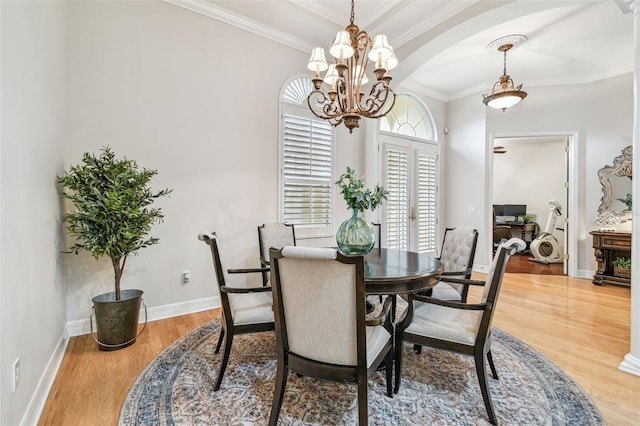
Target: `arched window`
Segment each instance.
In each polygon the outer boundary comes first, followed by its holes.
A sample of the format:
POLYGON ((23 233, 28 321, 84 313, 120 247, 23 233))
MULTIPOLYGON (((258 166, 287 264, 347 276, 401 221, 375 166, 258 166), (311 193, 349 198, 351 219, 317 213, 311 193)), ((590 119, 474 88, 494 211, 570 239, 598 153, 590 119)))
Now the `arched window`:
POLYGON ((430 114, 428 110, 423 104, 413 97, 408 95, 398 95, 393 108, 389 113, 380 120, 380 130, 425 140, 436 141, 435 128, 430 114))
POLYGON ((382 148, 383 180, 385 188, 390 192, 387 202, 383 205, 385 244, 386 248, 405 249, 433 255, 437 255, 438 243, 437 227, 438 219, 438 148, 435 127, 430 113, 424 104, 410 95, 398 95, 393 109, 384 117, 380 119, 380 131, 379 138, 382 148))
POLYGON ((296 225, 296 236, 326 236, 332 233, 333 147, 333 127, 325 120, 319 119, 312 114, 307 105, 307 97, 313 88, 311 80, 303 77, 290 80, 283 88, 280 101, 281 123, 279 206, 280 221, 296 225))

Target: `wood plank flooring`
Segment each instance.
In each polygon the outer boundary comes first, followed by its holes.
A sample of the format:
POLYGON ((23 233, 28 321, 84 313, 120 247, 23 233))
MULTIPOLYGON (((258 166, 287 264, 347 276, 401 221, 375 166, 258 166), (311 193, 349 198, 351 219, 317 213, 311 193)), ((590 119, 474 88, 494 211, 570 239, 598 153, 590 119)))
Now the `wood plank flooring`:
MULTIPOLYGON (((494 321, 494 325, 528 343, 551 359, 569 374, 586 390, 597 405, 609 425, 638 425, 640 421, 640 377, 619 371, 617 367, 629 350, 630 288, 608 286, 600 287, 592 285, 590 281, 562 276, 523 274, 506 274, 494 321)), ((98 351, 95 342, 88 335, 71 338, 59 372, 41 416, 39 425, 116 425, 120 408, 132 384, 148 363, 162 350, 187 332, 220 315, 219 310, 214 310, 149 323, 148 328, 133 346, 111 353, 98 351)), ((479 296, 479 289, 472 288, 471 300, 479 296)), ((483 279, 482 274, 474 274, 474 278, 483 279)))
POLYGON ((545 275, 564 275, 564 266, 562 263, 550 264, 544 264, 528 260, 533 256, 529 253, 524 254, 517 254, 511 257, 507 265, 506 272, 511 273, 523 273, 545 275))

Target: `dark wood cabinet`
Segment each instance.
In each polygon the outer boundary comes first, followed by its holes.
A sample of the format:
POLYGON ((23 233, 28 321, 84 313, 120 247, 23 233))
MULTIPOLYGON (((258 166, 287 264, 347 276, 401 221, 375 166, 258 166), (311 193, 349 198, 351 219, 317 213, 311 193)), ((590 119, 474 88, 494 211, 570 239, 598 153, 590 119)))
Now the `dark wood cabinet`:
POLYGON ((630 278, 615 275, 612 262, 619 257, 625 257, 629 258, 631 255, 631 233, 624 232, 604 231, 592 231, 594 253, 597 263, 597 269, 593 279, 593 284, 598 285, 609 284, 630 286, 631 282, 630 278))

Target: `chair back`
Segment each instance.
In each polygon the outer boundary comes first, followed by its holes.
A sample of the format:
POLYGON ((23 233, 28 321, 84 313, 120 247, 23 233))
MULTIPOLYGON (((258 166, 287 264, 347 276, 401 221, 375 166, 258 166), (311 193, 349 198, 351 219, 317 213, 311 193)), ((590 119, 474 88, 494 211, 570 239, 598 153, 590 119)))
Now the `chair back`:
POLYGON ((511 255, 518 251, 522 250, 527 246, 523 240, 517 238, 513 238, 499 245, 487 275, 481 299, 481 303, 486 303, 487 307, 484 312, 480 320, 478 338, 480 339, 482 334, 487 335, 490 329, 493 316, 507 263, 511 255))
MULTIPOLYGON (((445 230, 440 257, 444 272, 464 272, 459 278, 470 279, 475 255, 478 238, 478 232, 475 228, 461 226, 454 228, 446 228, 445 230)), ((452 287, 460 294, 461 300, 466 300, 466 294, 468 291, 468 287, 463 285, 452 283, 447 283, 452 287)))
POLYGON ((455 228, 446 228, 444 236, 440 259, 445 272, 464 271, 464 276, 460 277, 470 279, 474 260, 478 237, 478 231, 470 227, 457 227, 455 228))
POLYGON ((271 249, 272 286, 274 299, 274 310, 278 348, 308 359, 330 364, 351 366, 366 365, 366 354, 364 256, 344 256, 335 249, 286 246, 280 250, 271 249))
POLYGON ((207 234, 199 234, 197 238, 210 246, 214 269, 222 306, 224 318, 230 321, 232 320, 232 316, 229 298, 228 294, 226 292, 220 291, 220 287, 226 286, 227 278, 226 272, 222 266, 220 255, 219 245, 217 235, 214 231, 207 234))
POLYGON ((258 226, 258 235, 260 255, 261 261, 269 262, 269 250, 271 247, 280 248, 287 246, 296 246, 295 229, 294 224, 276 223, 265 223, 265 224, 258 226))
POLYGON ((374 245, 375 248, 381 248, 382 246, 382 238, 381 225, 380 223, 372 222, 372 223, 376 237, 376 241, 374 245))

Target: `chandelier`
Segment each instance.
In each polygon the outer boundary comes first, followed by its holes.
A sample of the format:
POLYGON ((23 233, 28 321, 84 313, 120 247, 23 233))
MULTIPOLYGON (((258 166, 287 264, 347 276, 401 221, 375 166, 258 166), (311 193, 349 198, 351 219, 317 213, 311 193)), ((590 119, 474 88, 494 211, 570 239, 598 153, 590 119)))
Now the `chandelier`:
POLYGON ((354 24, 354 0, 352 0, 350 23, 344 31, 338 31, 329 52, 335 59, 335 63, 329 65, 325 58, 325 53, 322 47, 313 48, 307 68, 315 73, 313 80, 314 89, 307 98, 308 105, 313 114, 322 119, 328 120, 334 127, 344 122, 350 133, 359 126, 361 117, 376 119, 386 115, 394 105, 396 96, 388 84, 392 78, 387 72, 397 66, 398 62, 394 54, 392 46, 388 43, 386 35, 381 34, 374 37, 373 42, 367 33, 354 24), (371 61, 375 80, 368 86, 369 80, 366 74, 367 68, 371 61), (319 75, 326 70, 324 78, 319 75))
POLYGON ((506 56, 508 51, 520 44, 526 40, 526 36, 522 35, 511 35, 496 40, 488 45, 486 49, 492 49, 496 47, 498 51, 503 52, 504 58, 504 63, 503 74, 494 85, 490 95, 483 95, 483 103, 491 108, 500 109, 504 112, 506 109, 515 105, 524 99, 528 94, 521 90, 522 84, 515 86, 513 81, 507 73, 506 66, 506 56))

